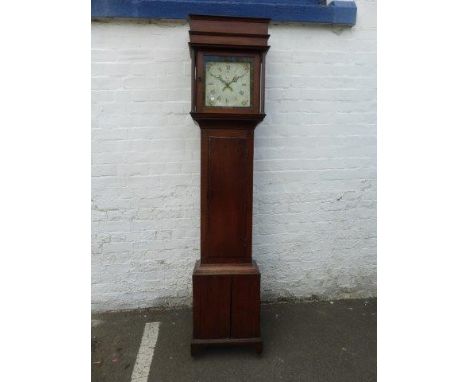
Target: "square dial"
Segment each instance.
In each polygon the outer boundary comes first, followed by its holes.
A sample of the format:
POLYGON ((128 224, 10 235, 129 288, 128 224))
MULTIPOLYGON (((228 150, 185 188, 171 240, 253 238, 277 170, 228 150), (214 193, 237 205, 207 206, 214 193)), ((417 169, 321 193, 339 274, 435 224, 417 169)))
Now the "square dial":
POLYGON ((247 57, 233 57, 211 56, 205 56, 205 106, 212 107, 252 107, 251 102, 252 82, 253 78, 252 74, 253 66, 251 60, 247 57))

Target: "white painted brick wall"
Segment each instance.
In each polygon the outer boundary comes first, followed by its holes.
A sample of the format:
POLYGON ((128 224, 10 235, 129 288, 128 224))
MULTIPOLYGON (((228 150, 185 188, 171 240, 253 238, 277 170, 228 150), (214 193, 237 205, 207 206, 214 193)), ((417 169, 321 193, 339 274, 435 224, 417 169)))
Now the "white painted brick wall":
MULTIPOLYGON (((353 28, 289 24, 270 25, 270 49, 267 58, 266 99, 266 120, 257 127, 255 141, 253 255, 261 267, 263 299, 320 297, 329 299, 375 296, 376 289, 376 2, 360 0, 358 4, 358 24, 353 28)), ((92 298, 94 310, 191 304, 191 274, 195 260, 199 258, 199 190, 200 132, 190 116, 190 60, 188 46, 188 25, 183 22, 163 22, 145 23, 114 21, 92 23, 92 298)))

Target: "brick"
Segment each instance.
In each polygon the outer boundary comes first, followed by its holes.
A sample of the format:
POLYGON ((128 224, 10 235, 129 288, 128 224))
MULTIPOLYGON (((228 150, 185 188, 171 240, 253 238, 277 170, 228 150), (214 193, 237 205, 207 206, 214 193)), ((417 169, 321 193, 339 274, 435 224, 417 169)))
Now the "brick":
MULTIPOLYGON (((299 298, 315 295, 332 299, 376 296, 376 59, 375 0, 358 0, 358 24, 352 28, 283 24, 271 24, 271 47, 267 57, 266 84, 266 117, 256 130, 254 173, 253 255, 262 270, 262 298, 272 300, 282 297, 299 298)), ((169 306, 189 304, 191 300, 191 273, 194 262, 199 257, 200 209, 200 131, 190 117, 191 79, 187 23, 166 21, 145 23, 113 21, 105 23, 92 22, 92 310, 122 309, 162 305, 169 306)))

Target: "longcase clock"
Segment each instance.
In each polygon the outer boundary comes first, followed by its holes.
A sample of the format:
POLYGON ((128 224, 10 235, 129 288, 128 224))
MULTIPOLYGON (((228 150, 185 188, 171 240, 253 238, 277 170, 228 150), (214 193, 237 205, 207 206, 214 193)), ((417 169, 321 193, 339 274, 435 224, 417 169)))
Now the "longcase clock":
POLYGON ((191 15, 189 19, 190 27, 190 47, 192 62, 192 108, 191 115, 201 129, 201 259, 196 262, 193 274, 193 337, 191 347, 192 354, 203 347, 213 345, 251 345, 259 353, 263 350, 260 329, 260 274, 257 264, 252 259, 252 210, 254 129, 264 117, 264 100, 265 56, 268 49, 268 19, 191 15))

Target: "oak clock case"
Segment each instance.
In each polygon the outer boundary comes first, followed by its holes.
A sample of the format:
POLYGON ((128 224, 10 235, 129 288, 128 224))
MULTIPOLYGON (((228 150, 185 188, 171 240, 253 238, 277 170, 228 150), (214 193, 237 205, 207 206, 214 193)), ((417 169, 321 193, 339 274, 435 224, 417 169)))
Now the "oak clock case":
POLYGON ((191 345, 192 355, 207 346, 244 345, 253 347, 259 354, 262 350, 262 342, 260 330, 260 271, 252 256, 252 213, 254 134, 255 127, 264 117, 264 71, 265 55, 268 49, 268 19, 243 18, 191 15, 189 19, 190 27, 190 47, 192 62, 192 117, 198 123, 201 133, 201 190, 200 194, 201 212, 201 248, 200 260, 196 262, 193 274, 193 337, 191 345))

